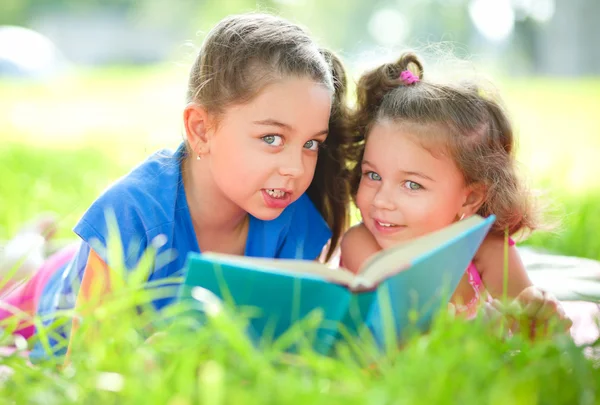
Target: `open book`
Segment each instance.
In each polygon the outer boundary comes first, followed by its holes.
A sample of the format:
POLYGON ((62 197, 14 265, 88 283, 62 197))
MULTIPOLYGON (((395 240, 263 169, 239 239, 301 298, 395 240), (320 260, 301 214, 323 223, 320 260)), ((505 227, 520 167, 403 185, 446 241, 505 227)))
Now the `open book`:
POLYGON ((419 329, 426 328, 436 310, 444 308, 494 221, 494 215, 487 218, 473 216, 440 230, 380 252, 371 257, 357 275, 343 268, 333 269, 321 263, 303 260, 255 258, 211 253, 200 254, 190 253, 187 260, 185 281, 180 291, 180 301, 194 302, 193 288, 201 287, 239 307, 252 307, 259 310, 259 315, 250 320, 249 333, 256 338, 264 337, 274 339, 290 328, 293 323, 317 308, 322 309, 324 321, 316 336, 315 349, 327 353, 340 335, 341 324, 351 334, 366 326, 380 345, 387 339, 399 339, 411 324, 419 329))

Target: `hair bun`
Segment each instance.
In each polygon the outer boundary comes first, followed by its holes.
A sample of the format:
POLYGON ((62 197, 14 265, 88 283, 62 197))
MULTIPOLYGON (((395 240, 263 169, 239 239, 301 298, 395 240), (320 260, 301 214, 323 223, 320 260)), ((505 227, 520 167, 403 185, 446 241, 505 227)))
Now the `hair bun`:
POLYGON ((401 56, 394 65, 396 74, 396 79, 400 80, 400 76, 404 71, 408 71, 412 73, 418 80, 422 80, 424 71, 422 63, 416 54, 409 52, 405 52, 401 56))

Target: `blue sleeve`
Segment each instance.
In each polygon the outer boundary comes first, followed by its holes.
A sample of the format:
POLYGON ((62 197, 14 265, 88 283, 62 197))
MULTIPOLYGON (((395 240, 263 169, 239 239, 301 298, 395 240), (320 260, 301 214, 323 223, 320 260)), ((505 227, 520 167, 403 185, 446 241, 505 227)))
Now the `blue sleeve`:
MULTIPOLYGON (((180 188, 180 167, 177 158, 167 154, 160 153, 153 155, 125 176, 118 180, 105 190, 89 208, 73 230, 110 266, 122 265, 123 263, 110 263, 106 250, 108 244, 118 247, 120 243, 111 243, 111 239, 119 238, 127 270, 134 268, 145 250, 153 241, 147 239, 152 237, 153 231, 167 223, 173 223, 177 194, 180 188)), ((182 143, 181 150, 185 148, 182 143)))
POLYGON ((318 258, 331 237, 331 232, 327 224, 324 219, 305 193, 295 204, 294 210, 285 237, 277 255, 277 258, 313 260, 318 258))
MULTIPOLYGON (((146 247, 146 234, 142 218, 136 207, 122 203, 117 209, 116 204, 111 203, 114 199, 105 199, 101 197, 88 210, 73 230, 85 242, 110 266, 115 264, 110 262, 108 257, 107 248, 111 238, 119 238, 120 242, 116 245, 121 247, 125 266, 128 270, 134 268, 146 247)), ((118 263, 119 267, 124 263, 118 263)))

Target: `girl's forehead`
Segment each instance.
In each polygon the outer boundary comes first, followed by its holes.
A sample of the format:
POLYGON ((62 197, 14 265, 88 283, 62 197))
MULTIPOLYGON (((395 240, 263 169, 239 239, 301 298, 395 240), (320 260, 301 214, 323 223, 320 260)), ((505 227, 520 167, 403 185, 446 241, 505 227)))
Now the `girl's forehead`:
POLYGON ((412 171, 417 169, 421 171, 432 171, 443 172, 449 170, 453 170, 456 166, 446 149, 440 146, 432 148, 428 145, 436 142, 430 142, 432 138, 417 131, 412 131, 410 126, 398 125, 391 123, 383 123, 373 127, 368 136, 364 156, 364 160, 377 167, 385 165, 389 169, 404 171, 412 171))
POLYGON ((226 111, 226 116, 231 119, 240 119, 250 122, 269 122, 281 124, 289 130, 302 130, 319 132, 327 128, 331 110, 331 91, 326 87, 307 78, 290 78, 276 81, 262 89, 252 99, 245 103, 231 106, 226 111))
POLYGON ((420 123, 407 120, 403 120, 379 119, 372 127, 367 136, 367 150, 370 143, 382 147, 394 149, 394 144, 403 144, 404 148, 409 147, 413 150, 422 150, 437 158, 446 158, 450 156, 449 151, 449 140, 452 135, 448 127, 442 123, 420 123))
POLYGON ((444 138, 450 135, 450 131, 447 125, 442 122, 419 122, 406 119, 399 119, 381 118, 376 121, 374 127, 382 127, 389 131, 395 131, 403 134, 412 136, 418 141, 429 138, 444 138))
POLYGON ((331 91, 325 86, 307 78, 287 78, 277 80, 261 88, 252 98, 242 105, 248 108, 256 110, 264 110, 286 112, 290 112, 290 104, 310 103, 305 107, 312 107, 310 106, 330 108, 331 100, 331 91))
POLYGON ((378 161, 390 161, 394 162, 399 159, 403 159, 415 156, 422 157, 427 151, 410 132, 402 130, 389 125, 375 125, 370 132, 365 145, 365 156, 369 156, 369 161, 373 160, 378 161))

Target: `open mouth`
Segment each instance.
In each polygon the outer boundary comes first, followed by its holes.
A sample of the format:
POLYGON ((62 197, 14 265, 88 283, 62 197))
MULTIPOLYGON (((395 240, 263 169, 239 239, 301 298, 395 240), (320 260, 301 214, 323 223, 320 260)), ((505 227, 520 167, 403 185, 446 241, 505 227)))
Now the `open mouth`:
POLYGON ((288 194, 286 191, 279 189, 265 189, 265 192, 270 196, 274 198, 282 199, 283 198, 288 194))
POLYGON ((262 189, 263 198, 267 207, 272 208, 279 209, 284 208, 291 203, 291 192, 281 189, 262 189))

